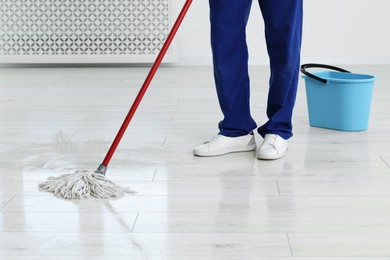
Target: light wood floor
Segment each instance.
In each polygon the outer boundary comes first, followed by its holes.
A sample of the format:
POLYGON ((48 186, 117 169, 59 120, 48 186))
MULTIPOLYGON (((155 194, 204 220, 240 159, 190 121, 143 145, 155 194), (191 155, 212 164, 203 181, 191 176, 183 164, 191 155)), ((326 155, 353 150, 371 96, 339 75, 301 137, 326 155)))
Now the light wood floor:
MULTIPOLYGON (((221 117, 213 84, 212 69, 208 67, 163 67, 157 74, 109 167, 107 176, 125 186, 129 186, 134 193, 119 200, 111 201, 88 200, 79 202, 63 201, 37 190, 37 184, 50 176, 85 168, 95 169, 101 162, 148 71, 144 68, 0 68, 0 260, 72 259, 233 260, 285 260, 290 259, 379 260, 390 259, 390 66, 344 66, 354 72, 372 74, 380 77, 375 86, 369 129, 363 132, 343 132, 309 127, 304 83, 301 79, 294 117, 294 134, 287 157, 277 161, 258 161, 253 152, 233 154, 214 158, 200 158, 192 156, 192 148, 217 134, 217 124, 221 117)), ((252 114, 259 124, 264 123, 268 76, 267 67, 251 67, 252 97, 252 114)))

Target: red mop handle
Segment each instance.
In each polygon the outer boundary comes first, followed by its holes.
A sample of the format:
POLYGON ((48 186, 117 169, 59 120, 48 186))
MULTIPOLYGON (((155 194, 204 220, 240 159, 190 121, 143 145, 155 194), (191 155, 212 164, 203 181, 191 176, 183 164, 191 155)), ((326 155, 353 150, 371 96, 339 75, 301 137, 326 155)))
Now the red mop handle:
POLYGON ((192 2, 192 0, 186 0, 186 1, 176 21, 167 38, 150 71, 134 102, 125 119, 114 140, 107 154, 102 163, 102 165, 107 166, 109 163, 114 153, 128 126, 140 103, 155 74, 163 59, 172 41, 192 2))

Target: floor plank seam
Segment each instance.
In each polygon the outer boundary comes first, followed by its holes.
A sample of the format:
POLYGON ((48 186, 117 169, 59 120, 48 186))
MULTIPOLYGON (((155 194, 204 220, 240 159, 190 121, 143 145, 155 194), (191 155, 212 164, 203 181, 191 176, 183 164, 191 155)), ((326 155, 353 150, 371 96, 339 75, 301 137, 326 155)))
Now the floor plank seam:
POLYGON ((3 207, 0 208, 0 212, 2 212, 3 209, 17 196, 15 195, 14 194, 11 198, 11 199, 8 200, 3 207))
POLYGON ((279 181, 276 181, 276 185, 278 190, 279 196, 281 196, 280 188, 278 182, 279 181))
POLYGON ((153 179, 152 177, 152 182, 155 182, 155 177, 157 173, 158 169, 157 167, 154 172, 153 179))
POLYGON ((289 235, 290 234, 286 233, 288 243, 290 251, 291 257, 294 257, 292 249, 290 240, 289 235))
POLYGON ((138 212, 135 220, 133 226, 131 230, 131 233, 133 233, 135 226, 139 216, 140 212, 138 212))
POLYGON ((388 168, 390 168, 390 165, 384 160, 382 156, 380 156, 381 160, 385 163, 388 168))

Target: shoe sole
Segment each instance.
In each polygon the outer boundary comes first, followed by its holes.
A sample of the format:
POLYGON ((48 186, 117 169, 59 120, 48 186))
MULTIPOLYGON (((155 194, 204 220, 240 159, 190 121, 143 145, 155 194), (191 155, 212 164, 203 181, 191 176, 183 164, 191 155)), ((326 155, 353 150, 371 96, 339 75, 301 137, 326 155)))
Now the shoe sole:
POLYGON ((257 159, 262 160, 274 160, 279 159, 285 156, 287 154, 285 153, 280 155, 279 155, 275 157, 276 156, 257 156, 257 159))
POLYGON ((209 153, 195 152, 194 150, 194 155, 201 157, 212 157, 224 155, 232 153, 244 152, 248 152, 253 151, 256 149, 256 145, 252 145, 254 146, 248 146, 244 148, 234 148, 227 150, 223 149, 225 150, 214 151, 213 153, 209 153))

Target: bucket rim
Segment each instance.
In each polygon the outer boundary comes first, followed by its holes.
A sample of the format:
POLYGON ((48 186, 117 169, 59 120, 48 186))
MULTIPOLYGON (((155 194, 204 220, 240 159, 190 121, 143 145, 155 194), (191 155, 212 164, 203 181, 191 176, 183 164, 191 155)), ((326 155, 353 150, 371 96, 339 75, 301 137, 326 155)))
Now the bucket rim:
MULTIPOLYGON (((378 79, 377 78, 377 77, 373 75, 357 73, 336 72, 334 71, 319 71, 321 72, 317 72, 311 73, 322 78, 328 81, 329 84, 329 82, 348 83, 363 83, 372 82, 378 79), (335 75, 361 76, 366 78, 351 78, 347 79, 343 78, 336 78, 329 76, 325 76, 330 74, 335 75)), ((313 80, 315 80, 308 76, 304 75, 303 74, 302 78, 313 80)))

